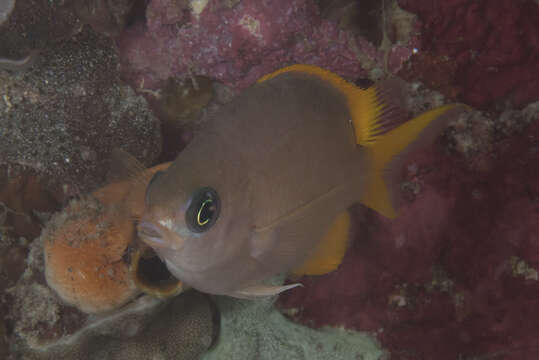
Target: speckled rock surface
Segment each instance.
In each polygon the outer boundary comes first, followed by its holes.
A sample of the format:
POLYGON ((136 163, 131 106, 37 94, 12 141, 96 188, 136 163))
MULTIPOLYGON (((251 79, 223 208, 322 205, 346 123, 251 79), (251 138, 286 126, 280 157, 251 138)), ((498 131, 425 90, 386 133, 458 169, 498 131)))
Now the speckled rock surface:
POLYGON ((239 300, 226 297, 217 297, 216 300, 222 315, 221 324, 221 333, 218 341, 213 348, 203 356, 201 360, 219 360, 223 359, 246 360, 273 360, 277 359, 296 360, 348 360, 352 359, 375 360, 383 360, 386 355, 373 338, 365 333, 329 328, 314 330, 287 320, 273 305, 274 299, 254 300, 239 300))
POLYGON ((0 133, 3 140, 0 144, 0 163, 8 162, 28 166, 68 183, 74 183, 84 192, 101 184, 108 169, 108 159, 114 146, 123 148, 148 165, 157 157, 162 147, 158 121, 149 109, 144 98, 136 95, 128 86, 121 83, 117 70, 118 60, 111 41, 107 38, 96 35, 90 31, 84 31, 75 37, 51 48, 41 54, 32 68, 26 72, 11 73, 0 70, 0 133))
POLYGON ((32 53, 36 53, 62 39, 68 38, 80 28, 80 24, 71 5, 72 1, 42 0, 24 0, 10 1, 2 0, 0 6, 0 69, 10 64, 9 60, 13 60, 12 66, 17 64, 16 60, 22 60, 32 53), (2 16, 4 7, 8 8, 8 3, 14 3, 14 7, 9 16, 2 16))

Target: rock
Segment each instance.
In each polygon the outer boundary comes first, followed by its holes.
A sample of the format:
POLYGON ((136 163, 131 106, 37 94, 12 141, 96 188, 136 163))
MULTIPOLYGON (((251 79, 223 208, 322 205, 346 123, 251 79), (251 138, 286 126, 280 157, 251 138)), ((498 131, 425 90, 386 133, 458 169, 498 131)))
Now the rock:
POLYGON ((340 329, 327 328, 320 330, 314 330, 287 320, 273 305, 274 299, 244 300, 239 300, 226 297, 215 297, 222 315, 221 324, 221 336, 213 348, 203 356, 202 360, 234 359, 239 360, 269 360, 276 359, 299 360, 319 360, 332 359, 339 360, 360 359, 369 360, 384 359, 384 352, 368 334, 340 329))
POLYGON ((15 69, 25 68, 41 50, 51 46, 61 40, 68 38, 77 31, 80 25, 71 6, 71 2, 40 0, 19 0, 15 1, 4 0, 0 1, 0 68, 15 69), (8 11, 13 6, 11 13, 8 11))
POLYGON ((113 148, 120 147, 125 149, 148 165, 158 156, 161 146, 161 139, 158 121, 149 109, 146 101, 121 82, 117 72, 118 60, 111 41, 90 31, 85 31, 68 41, 58 44, 43 52, 31 69, 24 73, 14 73, 0 72, 0 113, 0 126, 4 135, 0 148, 2 163, 23 164, 64 184, 76 184, 80 192, 87 192, 100 186, 109 167, 108 162, 113 148))

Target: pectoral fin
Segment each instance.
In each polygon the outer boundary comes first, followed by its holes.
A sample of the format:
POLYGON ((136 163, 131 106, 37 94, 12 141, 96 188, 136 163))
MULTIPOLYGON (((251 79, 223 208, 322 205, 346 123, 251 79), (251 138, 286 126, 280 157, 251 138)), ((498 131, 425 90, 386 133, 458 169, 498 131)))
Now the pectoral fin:
POLYGON ((256 298, 273 296, 290 289, 303 285, 299 283, 292 284, 279 286, 265 285, 256 285, 250 286, 240 290, 235 291, 229 295, 237 298, 248 299, 252 299, 256 298))

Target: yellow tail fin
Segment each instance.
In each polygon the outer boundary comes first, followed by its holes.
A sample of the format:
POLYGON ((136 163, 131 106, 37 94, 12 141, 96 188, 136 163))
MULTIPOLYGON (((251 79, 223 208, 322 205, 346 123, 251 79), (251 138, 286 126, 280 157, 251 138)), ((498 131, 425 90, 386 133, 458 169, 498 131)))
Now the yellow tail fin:
POLYGON ((362 203, 389 218, 393 218, 397 215, 396 208, 397 198, 391 191, 396 188, 398 183, 398 173, 400 169, 402 160, 405 154, 424 146, 433 141, 445 127, 450 120, 454 118, 463 106, 452 104, 439 107, 424 113, 392 130, 378 137, 372 146, 366 148, 368 160, 370 164, 367 170, 368 177, 361 199, 362 203))

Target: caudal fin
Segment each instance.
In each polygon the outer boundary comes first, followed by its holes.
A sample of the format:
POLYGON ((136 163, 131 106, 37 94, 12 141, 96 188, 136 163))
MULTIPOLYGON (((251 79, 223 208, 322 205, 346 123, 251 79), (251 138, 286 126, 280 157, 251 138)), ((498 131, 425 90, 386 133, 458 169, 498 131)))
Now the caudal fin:
POLYGON ((394 218, 397 214, 397 197, 394 190, 398 188, 398 174, 406 154, 429 144, 443 131, 449 121, 455 118, 460 112, 464 110, 466 106, 455 104, 450 104, 430 110, 382 135, 378 136, 372 144, 366 148, 368 165, 367 172, 368 178, 361 199, 362 203, 389 218, 394 218))

